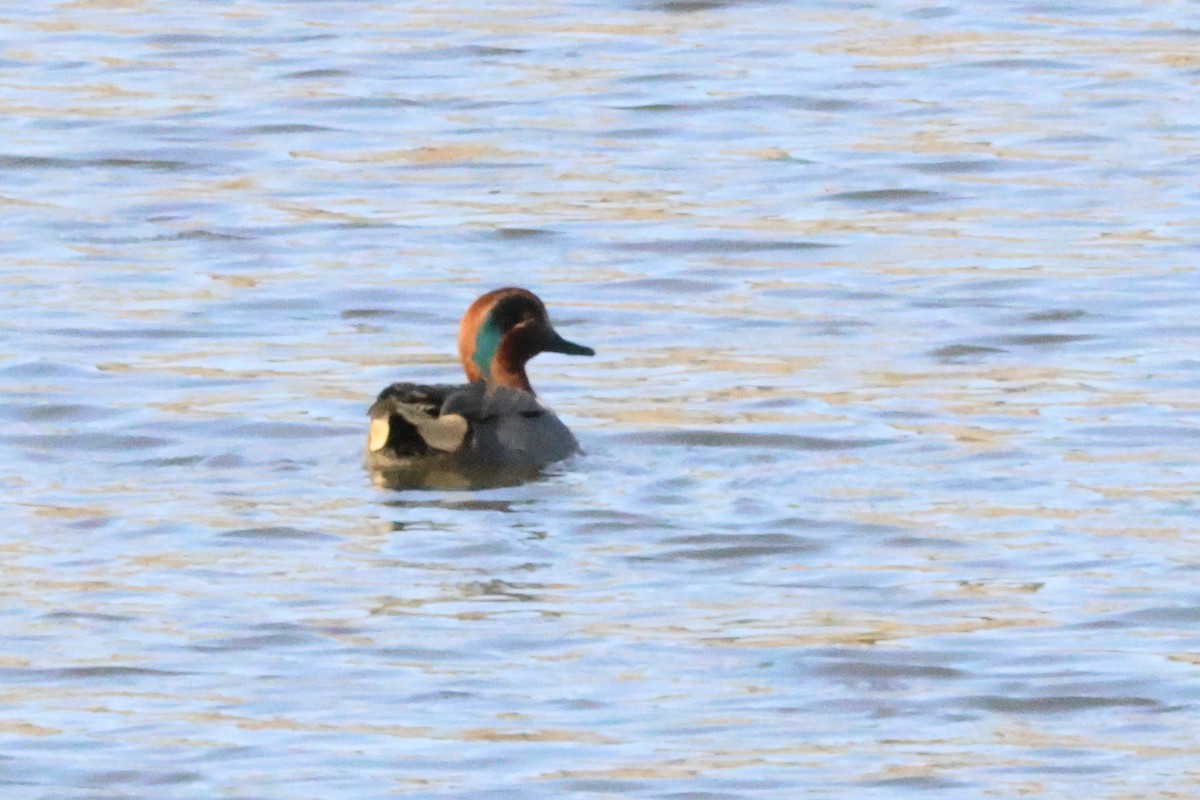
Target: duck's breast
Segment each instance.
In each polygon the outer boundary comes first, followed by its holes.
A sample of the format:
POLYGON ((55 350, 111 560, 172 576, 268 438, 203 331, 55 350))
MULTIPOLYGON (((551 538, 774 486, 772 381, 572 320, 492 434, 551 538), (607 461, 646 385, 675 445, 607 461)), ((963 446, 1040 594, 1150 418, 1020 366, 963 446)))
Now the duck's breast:
POLYGON ((476 412, 472 427, 472 456, 485 464, 518 469, 538 469, 569 457, 579 451, 578 441, 564 423, 532 394, 505 387, 491 387, 476 412))

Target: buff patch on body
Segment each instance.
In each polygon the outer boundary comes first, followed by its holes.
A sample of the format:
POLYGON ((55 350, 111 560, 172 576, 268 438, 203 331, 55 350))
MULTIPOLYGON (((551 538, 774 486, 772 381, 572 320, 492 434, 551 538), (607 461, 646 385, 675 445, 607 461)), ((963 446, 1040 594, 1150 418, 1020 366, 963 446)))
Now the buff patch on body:
POLYGON ((389 419, 385 416, 371 419, 370 424, 368 442, 368 450, 371 452, 377 452, 381 450, 386 446, 390 432, 389 419))

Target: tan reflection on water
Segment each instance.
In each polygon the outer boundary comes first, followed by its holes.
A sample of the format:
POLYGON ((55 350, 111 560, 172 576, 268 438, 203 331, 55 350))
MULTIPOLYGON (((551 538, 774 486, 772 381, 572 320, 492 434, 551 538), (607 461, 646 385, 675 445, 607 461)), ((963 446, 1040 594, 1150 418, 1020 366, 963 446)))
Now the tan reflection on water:
POLYGON ((148 786, 207 796, 521 796, 893 797, 935 791, 972 796, 1184 797, 1196 794, 1196 470, 1194 97, 1200 60, 1186 3, 1037 7, 639 2, 598 9, 570 5, 238 4, 220 9, 113 0, 8 9, 3 53, 0 224, 0 577, 7 606, 0 618, 0 793, 146 795, 148 786), (578 433, 588 454, 538 479, 489 486, 433 475, 417 491, 360 468, 366 405, 389 380, 460 381, 454 334, 463 308, 483 287, 530 284, 596 359, 538 358, 530 372, 543 397, 578 433))

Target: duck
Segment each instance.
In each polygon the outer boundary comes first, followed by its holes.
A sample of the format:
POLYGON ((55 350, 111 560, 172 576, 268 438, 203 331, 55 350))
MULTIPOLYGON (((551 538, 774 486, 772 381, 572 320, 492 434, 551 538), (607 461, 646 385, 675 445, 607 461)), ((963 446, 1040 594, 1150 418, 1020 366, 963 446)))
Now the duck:
POLYGON ((370 409, 365 464, 389 485, 442 483, 426 479, 431 475, 466 475, 477 479, 481 476, 528 476, 581 451, 573 433, 535 393, 525 369, 529 360, 543 352, 594 357, 594 349, 564 339, 552 326, 544 302, 525 288, 505 287, 482 294, 468 307, 459 324, 458 352, 468 383, 455 385, 396 382, 383 389, 370 409))

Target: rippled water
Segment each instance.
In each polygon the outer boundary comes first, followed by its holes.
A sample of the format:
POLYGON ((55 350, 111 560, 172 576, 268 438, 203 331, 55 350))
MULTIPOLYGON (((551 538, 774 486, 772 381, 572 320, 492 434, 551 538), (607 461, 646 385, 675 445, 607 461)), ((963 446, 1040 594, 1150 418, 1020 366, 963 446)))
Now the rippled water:
POLYGON ((794 4, 677 0, 615 4, 189 3, 110 0, 7 7, 0 47, 0 573, 0 794, 5 798, 633 797, 702 800, 796 797, 1200 797, 1199 323, 1200 9, 1191 2, 794 4), (390 380, 456 380, 455 322, 480 291, 515 282, 540 292, 563 334, 598 349, 597 359, 539 358, 531 378, 589 451, 534 484, 479 492, 391 492, 374 486, 360 464, 367 405, 390 380))

